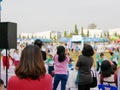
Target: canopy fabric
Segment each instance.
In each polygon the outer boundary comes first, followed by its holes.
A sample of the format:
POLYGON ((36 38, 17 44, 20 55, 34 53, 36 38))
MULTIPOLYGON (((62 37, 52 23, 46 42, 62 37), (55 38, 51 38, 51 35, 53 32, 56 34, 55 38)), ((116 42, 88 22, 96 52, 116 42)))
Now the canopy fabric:
POLYGON ((62 37, 63 38, 59 38, 58 41, 59 42, 66 42, 70 41, 70 38, 66 38, 62 37))

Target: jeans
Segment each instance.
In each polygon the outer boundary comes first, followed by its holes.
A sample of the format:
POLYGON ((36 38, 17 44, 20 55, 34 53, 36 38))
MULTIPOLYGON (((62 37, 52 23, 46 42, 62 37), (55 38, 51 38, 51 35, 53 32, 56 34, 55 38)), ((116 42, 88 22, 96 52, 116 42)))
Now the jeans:
POLYGON ((65 90, 66 88, 66 84, 68 77, 68 75, 64 74, 55 74, 54 79, 53 90, 57 90, 57 87, 60 81, 61 81, 61 90, 65 90))

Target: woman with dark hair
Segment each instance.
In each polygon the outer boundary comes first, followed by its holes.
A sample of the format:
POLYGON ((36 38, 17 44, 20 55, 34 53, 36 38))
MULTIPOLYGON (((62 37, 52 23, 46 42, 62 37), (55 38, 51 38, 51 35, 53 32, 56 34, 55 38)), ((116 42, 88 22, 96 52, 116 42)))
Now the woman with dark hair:
POLYGON ((79 70, 80 74, 78 74, 79 76, 78 75, 79 79, 78 86, 78 90, 90 90, 90 85, 93 81, 91 73, 91 68, 93 64, 93 57, 91 57, 95 54, 94 53, 93 49, 91 45, 85 44, 82 51, 82 55, 79 56, 78 59, 76 66, 76 69, 79 70))
POLYGON ((52 90, 52 77, 48 74, 46 74, 46 70, 44 64, 41 52, 38 46, 34 45, 29 45, 23 49, 21 56, 20 61, 17 67, 16 68, 15 72, 16 76, 12 76, 9 80, 7 90, 52 90))
POLYGON ((68 75, 67 70, 68 72, 68 66, 67 65, 69 61, 69 57, 67 56, 66 56, 65 52, 65 48, 62 46, 58 46, 57 49, 57 53, 54 57, 54 63, 55 61, 54 67, 55 71, 54 69, 55 74, 54 79, 53 90, 57 90, 57 87, 60 81, 61 81, 61 90, 65 90, 66 86, 66 84, 68 76, 67 73, 68 75))
POLYGON ((40 48, 42 55, 44 62, 47 58, 46 57, 46 52, 41 50, 43 49, 42 48, 43 44, 42 40, 38 39, 36 39, 34 43, 34 45, 36 45, 40 48))
POLYGON ((115 75, 111 64, 108 60, 104 60, 101 65, 101 68, 100 81, 101 84, 106 84, 114 86, 117 86, 117 77, 116 73, 115 75))

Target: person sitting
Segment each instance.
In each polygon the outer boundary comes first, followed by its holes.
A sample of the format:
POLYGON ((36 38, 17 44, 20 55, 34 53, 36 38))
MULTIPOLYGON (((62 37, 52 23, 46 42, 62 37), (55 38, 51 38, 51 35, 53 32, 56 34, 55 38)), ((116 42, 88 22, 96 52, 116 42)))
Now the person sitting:
POLYGON ((100 79, 100 84, 105 84, 113 86, 117 86, 117 75, 113 73, 115 72, 113 71, 111 63, 107 60, 104 60, 101 65, 100 79))
POLYGON ((12 76, 9 80, 7 90, 52 90, 52 79, 51 75, 47 74, 46 75, 46 70, 44 64, 41 51, 40 50, 38 46, 34 45, 27 45, 23 50, 21 54, 20 61, 15 70, 15 72, 16 76, 12 76))

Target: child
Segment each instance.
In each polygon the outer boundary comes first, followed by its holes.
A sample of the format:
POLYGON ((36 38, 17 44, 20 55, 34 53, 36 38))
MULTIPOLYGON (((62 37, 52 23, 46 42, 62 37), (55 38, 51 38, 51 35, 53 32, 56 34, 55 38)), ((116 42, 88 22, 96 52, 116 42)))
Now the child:
POLYGON ((98 56, 97 67, 97 71, 100 71, 101 64, 103 60, 107 60, 104 56, 103 52, 102 54, 101 52, 99 58, 98 56))
POLYGON ((118 64, 117 58, 115 56, 113 52, 110 52, 110 61, 112 62, 116 62, 114 63, 118 64))
POLYGON ((0 81, 0 90, 4 90, 4 82, 1 78, 0 81))
POLYGON ((48 57, 46 63, 47 61, 48 67, 48 72, 53 78, 54 74, 53 72, 54 70, 54 63, 53 59, 53 55, 50 51, 50 53, 48 53, 48 57))
POLYGON ((17 66, 18 65, 20 60, 20 56, 21 56, 18 49, 17 48, 14 52, 13 57, 14 61, 14 65, 17 66))

